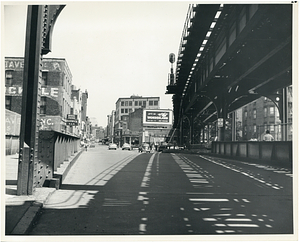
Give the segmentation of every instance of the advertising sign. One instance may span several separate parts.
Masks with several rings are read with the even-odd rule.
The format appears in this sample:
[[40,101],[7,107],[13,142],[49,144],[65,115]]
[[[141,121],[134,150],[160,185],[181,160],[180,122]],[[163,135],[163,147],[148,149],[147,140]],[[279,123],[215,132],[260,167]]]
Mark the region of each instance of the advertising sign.
[[6,109],[5,111],[5,115],[6,125],[5,124],[6,131],[6,135],[12,135],[19,136],[20,134],[21,116],[20,114],[16,113]]
[[[41,95],[44,96],[50,97],[57,98],[59,94],[59,89],[55,87],[42,87],[41,90]],[[8,95],[17,96],[21,96],[23,91],[23,90],[22,86],[10,86],[5,88],[5,94]]]
[[40,118],[40,130],[60,130],[61,121],[61,117],[57,116],[45,116]]
[[143,117],[143,123],[146,124],[170,124],[171,126],[172,122],[172,111],[170,110],[162,110],[156,109],[158,110],[144,110]]

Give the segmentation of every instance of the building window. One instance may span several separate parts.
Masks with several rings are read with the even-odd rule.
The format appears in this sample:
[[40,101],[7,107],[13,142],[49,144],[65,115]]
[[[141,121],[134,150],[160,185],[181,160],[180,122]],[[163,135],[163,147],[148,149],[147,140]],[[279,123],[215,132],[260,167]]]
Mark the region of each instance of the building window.
[[42,72],[42,81],[41,86],[47,86],[48,84],[48,72]]
[[255,108],[253,111],[253,117],[255,120],[257,115],[256,114],[257,112]]
[[128,101],[125,101],[125,106],[128,106]]
[[129,106],[132,106],[132,101],[129,101]]
[[11,110],[11,104],[12,96],[6,96],[5,99],[5,108],[9,110]]
[[125,113],[128,113],[128,109],[125,109]]
[[154,101],[154,105],[157,106],[158,105],[158,101]]
[[253,132],[256,133],[257,126],[255,124],[253,127]]
[[267,109],[265,106],[264,111],[264,117],[267,117],[268,114]]
[[121,104],[121,106],[124,106],[124,101],[122,101]]
[[274,125],[270,125],[270,132],[274,132]]
[[153,101],[149,101],[149,106],[153,106]]
[[146,101],[143,101],[143,105],[145,108],[146,104]]
[[135,101],[135,106],[138,106],[138,101]]
[[46,97],[41,97],[40,113],[41,114],[46,114]]
[[274,115],[275,113],[275,108],[276,107],[272,106],[270,108],[270,115]]
[[139,106],[142,106],[142,101],[139,101]]
[[245,120],[246,118],[247,120],[247,114],[248,114],[246,110],[244,113]]
[[122,107],[121,112],[122,113],[124,113],[124,109]]
[[5,81],[5,85],[7,86],[11,86],[12,84],[12,78],[13,80],[12,74],[12,70],[6,70],[5,73],[5,77],[6,77]]

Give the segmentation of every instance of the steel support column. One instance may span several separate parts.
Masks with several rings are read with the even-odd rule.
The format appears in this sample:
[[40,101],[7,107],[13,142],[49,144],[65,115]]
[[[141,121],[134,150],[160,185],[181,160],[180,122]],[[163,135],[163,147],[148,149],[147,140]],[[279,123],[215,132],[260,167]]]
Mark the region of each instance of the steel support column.
[[36,5],[32,6],[28,6],[25,52],[23,82],[22,104],[21,121],[20,145],[18,173],[17,190],[17,195],[32,195],[34,190],[33,179],[33,175],[34,167],[37,163],[38,134],[38,122],[39,118],[38,103],[40,100],[39,78],[41,69],[41,57],[42,35],[43,6]]

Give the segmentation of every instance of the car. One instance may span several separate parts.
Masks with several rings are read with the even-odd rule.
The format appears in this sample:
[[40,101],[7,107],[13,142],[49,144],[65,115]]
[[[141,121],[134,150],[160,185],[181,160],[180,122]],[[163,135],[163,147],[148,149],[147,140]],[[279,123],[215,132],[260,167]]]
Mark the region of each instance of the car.
[[162,152],[167,149],[167,145],[161,145],[158,147],[158,151],[161,152]]
[[150,153],[150,145],[148,143],[144,143],[142,146],[143,150],[143,152]]
[[113,143],[110,143],[108,147],[109,151],[110,150],[112,149],[117,150],[117,145]]
[[131,150],[131,146],[127,143],[124,143],[122,147],[122,150]]

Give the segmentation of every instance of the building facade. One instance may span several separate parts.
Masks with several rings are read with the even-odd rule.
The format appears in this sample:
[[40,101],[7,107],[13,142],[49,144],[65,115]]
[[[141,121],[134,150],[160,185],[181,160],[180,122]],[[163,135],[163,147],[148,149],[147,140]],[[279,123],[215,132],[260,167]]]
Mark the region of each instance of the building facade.
[[255,140],[262,141],[263,136],[268,129],[276,141],[288,140],[292,140],[292,85],[283,89],[285,100],[284,104],[283,102],[285,112],[286,120],[281,120],[279,110],[273,101],[265,97],[261,97],[250,103],[246,105],[242,108],[242,118],[243,136],[243,140]]
[[141,139],[142,143],[147,143],[151,144],[158,145],[166,141],[166,139],[172,127],[173,123],[173,111],[168,109],[144,109],[143,112],[143,124],[142,135]]
[[[78,136],[82,136],[83,131],[81,122],[79,121],[86,118],[87,102],[88,97],[87,92],[83,93],[72,85],[72,75],[65,58],[44,58],[42,62],[41,94],[40,113],[40,123],[39,130],[53,130],[58,132],[62,132]],[[21,114],[22,106],[22,92],[23,80],[24,58],[16,57],[5,57],[5,109]]]
[[114,140],[120,147],[122,144],[124,139],[123,138],[123,134],[124,134],[129,130],[128,127],[129,114],[133,112],[137,109],[143,108],[144,109],[159,109],[160,107],[160,98],[158,97],[145,97],[132,95],[128,98],[119,98],[116,103],[115,117],[114,126]]

